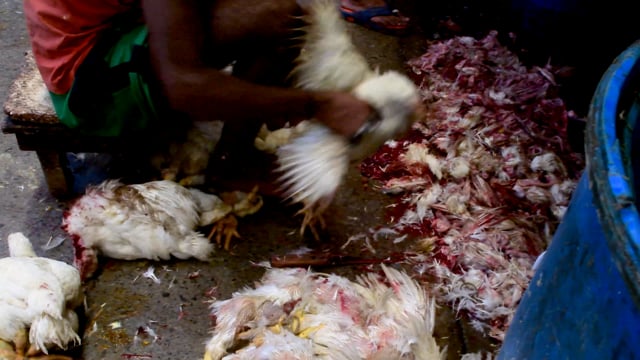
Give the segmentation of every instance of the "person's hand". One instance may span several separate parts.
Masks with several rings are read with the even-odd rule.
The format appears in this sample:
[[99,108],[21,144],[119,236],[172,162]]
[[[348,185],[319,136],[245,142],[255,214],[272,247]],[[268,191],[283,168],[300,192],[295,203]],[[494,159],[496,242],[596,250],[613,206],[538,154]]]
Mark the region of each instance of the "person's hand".
[[369,104],[348,93],[342,92],[325,92],[317,94],[314,112],[314,118],[322,123],[337,133],[346,137],[352,137],[373,114],[374,110]]

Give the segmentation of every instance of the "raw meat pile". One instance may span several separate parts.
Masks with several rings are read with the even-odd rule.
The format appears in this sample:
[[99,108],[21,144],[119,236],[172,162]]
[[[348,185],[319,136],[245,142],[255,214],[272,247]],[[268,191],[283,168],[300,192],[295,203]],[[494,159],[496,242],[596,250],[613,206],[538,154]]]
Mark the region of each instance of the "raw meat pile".
[[583,166],[581,156],[569,149],[567,137],[567,112],[563,100],[553,95],[556,87],[551,66],[528,68],[520,63],[517,56],[498,43],[496,31],[481,39],[458,37],[431,44],[425,54],[409,62],[426,108],[426,116],[401,140],[388,142],[360,165],[362,174],[378,183],[383,192],[400,194],[390,213],[395,231],[418,238],[417,246],[427,256],[416,264],[416,269],[434,282],[439,300],[453,306],[459,314],[468,316],[473,326],[501,341],[518,303],[532,276],[534,261],[546,248],[567,207]]

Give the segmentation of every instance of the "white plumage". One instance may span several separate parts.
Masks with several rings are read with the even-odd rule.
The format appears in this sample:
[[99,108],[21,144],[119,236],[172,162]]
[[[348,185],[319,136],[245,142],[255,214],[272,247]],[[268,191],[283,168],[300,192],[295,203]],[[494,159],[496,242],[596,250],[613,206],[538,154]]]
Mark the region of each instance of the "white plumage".
[[70,234],[74,243],[76,265],[81,270],[82,278],[87,279],[97,268],[97,258],[99,254],[113,258],[128,260],[138,259],[167,260],[172,256],[180,259],[195,258],[204,261],[209,260],[214,248],[207,237],[195,230],[200,226],[205,226],[216,222],[235,212],[241,216],[258,210],[262,204],[262,199],[256,194],[243,198],[250,209],[243,209],[224,202],[215,195],[205,193],[196,189],[188,189],[172,181],[164,180],[138,184],[127,185],[115,180],[108,180],[97,186],[89,188],[85,194],[76,201],[64,215],[62,226],[65,231]]
[[155,154],[152,158],[152,163],[161,173],[162,179],[175,181],[184,186],[195,186],[205,184],[205,174],[209,161],[210,157],[216,146],[221,136],[223,127],[223,122],[219,121],[195,121],[191,123],[186,135],[186,138],[181,142],[176,141],[171,143],[166,151]]
[[42,257],[37,257],[29,240],[21,233],[9,234],[8,241],[10,257],[0,259],[0,342],[4,345],[0,351],[7,348],[9,343],[13,343],[17,355],[36,355],[40,353],[48,354],[48,349],[55,346],[64,350],[71,344],[80,344],[81,340],[77,333],[78,327],[78,317],[74,310],[82,304],[83,298],[80,276],[78,270],[72,266],[63,262]]
[[435,312],[434,303],[425,293],[423,289],[405,273],[382,265],[383,275],[370,274],[359,276],[355,281],[336,275],[316,273],[299,268],[268,270],[259,284],[253,289],[247,288],[234,294],[231,299],[215,301],[211,308],[217,320],[213,336],[206,346],[205,360],[230,359],[382,359],[442,359],[444,355],[432,336]]
[[349,91],[362,100],[369,103],[377,113],[377,117],[363,126],[356,139],[348,139],[335,133],[324,125],[311,119],[309,126],[300,134],[296,135],[289,143],[279,148],[277,153],[285,195],[293,201],[303,205],[301,213],[305,214],[301,232],[309,225],[317,239],[314,227],[316,221],[322,222],[321,214],[328,206],[347,172],[350,161],[360,160],[388,140],[407,130],[414,120],[419,101],[416,86],[405,76],[395,71],[388,71],[381,74],[371,69],[366,60],[353,44],[335,2],[331,0],[298,1],[309,11],[304,44],[297,65],[292,74],[298,87],[309,90]]

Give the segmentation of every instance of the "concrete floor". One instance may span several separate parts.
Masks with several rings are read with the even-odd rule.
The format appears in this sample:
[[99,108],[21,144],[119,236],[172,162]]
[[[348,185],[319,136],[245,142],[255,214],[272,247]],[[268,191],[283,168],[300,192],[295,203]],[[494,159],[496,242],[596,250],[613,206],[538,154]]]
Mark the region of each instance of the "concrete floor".
[[[211,326],[208,307],[211,293],[220,299],[229,298],[234,291],[251,284],[265,271],[251,263],[266,260],[271,256],[304,246],[341,246],[350,236],[368,232],[370,228],[385,224],[384,209],[393,199],[366,188],[355,168],[327,214],[328,236],[321,245],[300,237],[297,232],[301,220],[292,216],[295,209],[284,206],[276,201],[269,201],[259,213],[241,221],[239,230],[243,238],[235,243],[232,254],[220,250],[211,262],[185,261],[162,262],[105,260],[101,264],[102,272],[85,286],[87,309],[83,316],[82,345],[68,353],[74,357],[88,360],[133,358],[164,359],[201,359]],[[60,203],[49,195],[35,153],[19,151],[13,136],[0,136],[0,256],[7,256],[6,238],[11,232],[21,231],[32,240],[39,255],[72,262],[71,241],[65,241],[59,246],[46,251],[47,243],[65,235],[59,226],[65,203]],[[0,0],[0,59],[3,71],[0,75],[0,99],[6,99],[8,86],[19,73],[23,54],[29,47],[19,0]],[[372,63],[383,69],[391,68],[402,69],[405,59],[422,53],[423,40],[417,36],[401,39],[382,35],[353,26],[353,33],[357,43]],[[490,342],[453,317],[449,309],[439,308],[435,335],[442,346],[449,345],[449,359],[458,359],[462,353],[492,348]],[[141,276],[150,266],[154,266],[160,284]],[[381,257],[387,252],[403,250],[386,244],[377,244]],[[354,268],[334,268],[334,272],[350,275]]]

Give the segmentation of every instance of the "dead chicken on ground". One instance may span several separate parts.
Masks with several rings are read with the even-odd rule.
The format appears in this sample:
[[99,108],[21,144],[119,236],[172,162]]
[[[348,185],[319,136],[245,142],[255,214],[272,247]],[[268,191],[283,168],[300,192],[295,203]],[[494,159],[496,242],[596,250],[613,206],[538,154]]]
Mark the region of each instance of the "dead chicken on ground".
[[[232,236],[239,236],[236,229],[237,223],[235,216],[242,217],[254,213],[260,209],[263,203],[255,188],[251,193],[235,192],[221,195],[221,197],[192,188],[188,189],[172,181],[165,180],[148,182],[141,184],[124,184],[117,180],[107,180],[99,185],[89,188],[84,195],[75,201],[63,216],[62,227],[71,236],[75,251],[75,264],[80,270],[83,280],[89,278],[98,268],[98,255],[119,259],[130,260],[136,259],[167,260],[172,256],[181,259],[194,258],[204,261],[209,260],[214,248],[209,239],[215,236],[219,246],[224,238],[224,246],[228,251]],[[214,224],[208,238],[195,229]]]
[[0,359],[14,359],[33,358],[53,360],[71,358],[66,356],[49,354],[49,348],[67,349],[69,345],[79,345],[81,340],[78,334],[78,317],[74,310],[83,303],[79,271],[72,266],[60,261],[37,256],[29,240],[21,233],[13,233],[8,236],[9,257],[0,259]]
[[175,181],[184,186],[197,186],[205,184],[205,173],[209,164],[209,160],[221,136],[223,126],[223,122],[219,121],[193,121],[186,134],[184,141],[176,141],[170,144],[166,152],[156,153],[151,160],[153,166],[160,171],[163,180],[168,180]]
[[435,312],[434,302],[429,298],[422,287],[404,272],[381,264],[381,272],[362,274],[355,281],[333,274],[316,273],[302,268],[269,269],[255,288],[247,288],[233,294],[232,298],[213,302],[211,306],[216,322],[212,337],[206,345],[205,360],[278,359],[416,359],[427,360],[444,358],[445,352],[440,350],[432,335],[434,326]]
[[378,72],[373,70],[353,44],[334,0],[300,0],[299,2],[308,12],[303,45],[296,68],[291,72],[297,87],[317,91],[347,91],[371,105],[377,116],[368,121],[353,138],[349,139],[335,133],[322,124],[311,118],[301,134],[296,134],[288,143],[278,148],[277,153],[284,194],[295,203],[300,203],[304,206],[300,212],[305,215],[301,228],[302,234],[308,226],[317,239],[316,222],[323,226],[322,214],[330,204],[348,169],[350,162],[360,160],[387,140],[407,130],[416,118],[419,102],[416,86],[405,76],[395,71]]

